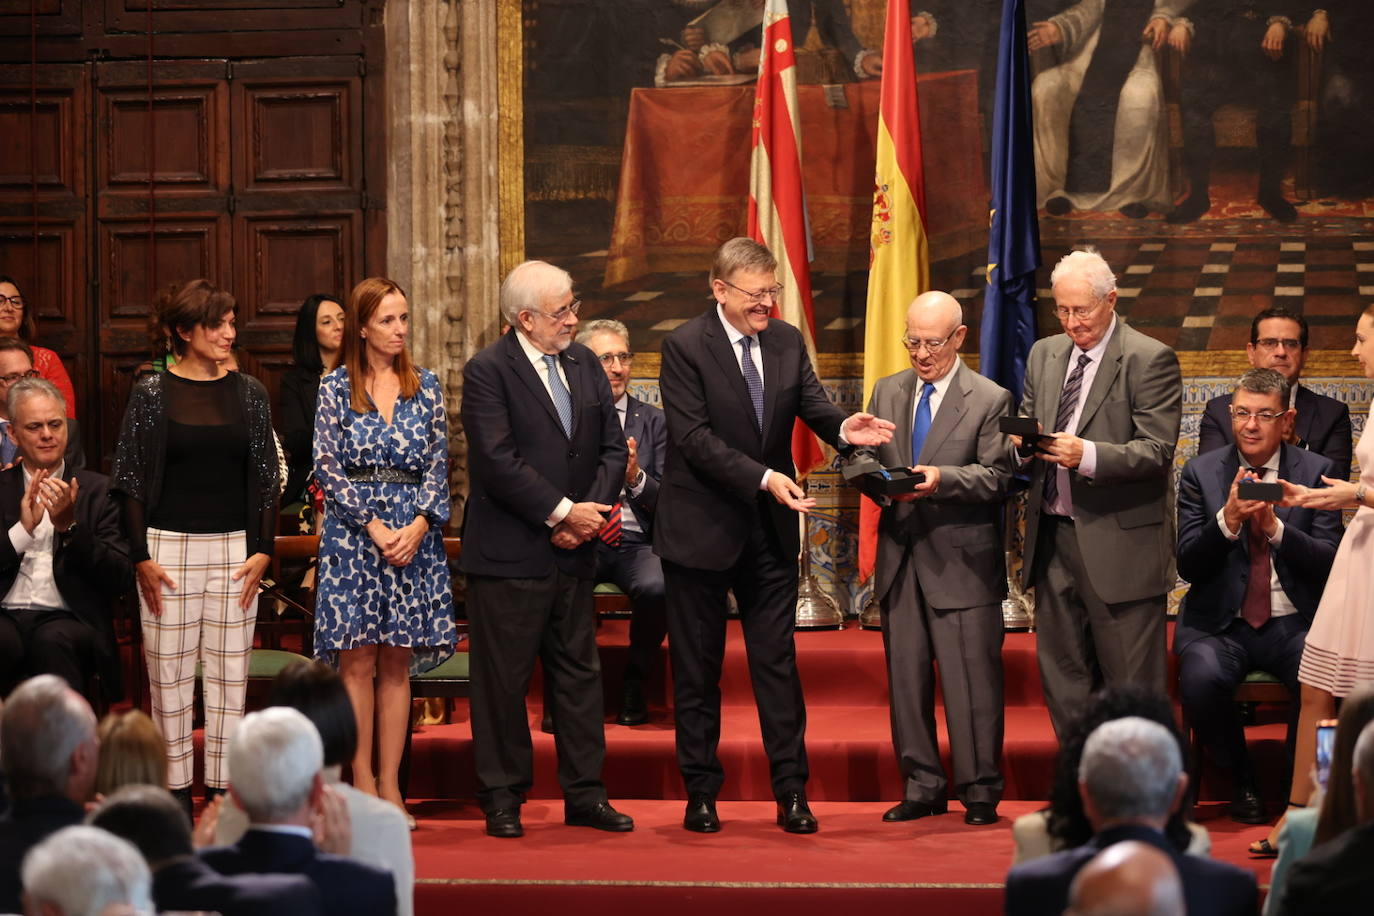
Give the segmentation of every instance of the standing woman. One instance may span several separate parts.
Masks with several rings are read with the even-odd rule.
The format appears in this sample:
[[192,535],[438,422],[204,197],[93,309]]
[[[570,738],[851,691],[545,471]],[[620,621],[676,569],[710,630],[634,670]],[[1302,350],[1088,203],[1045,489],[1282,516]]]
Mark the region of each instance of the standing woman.
[[203,668],[205,723],[205,783],[207,800],[221,793],[228,780],[224,760],[228,738],[243,712],[258,585],[272,554],[279,472],[266,391],[257,379],[223,368],[235,339],[235,299],[201,278],[168,290],[154,306],[177,359],[166,371],[141,379],[132,391],[116,452],[112,488],[122,496],[131,556],[136,565],[154,721],[168,743],[169,789],[188,802],[192,777],[192,708],[197,661]]
[[10,276],[0,275],[0,337],[17,337],[28,343],[32,352],[33,365],[39,376],[53,383],[67,401],[67,417],[76,419],[76,397],[73,385],[62,361],[55,351],[36,345],[34,339],[36,335],[35,304],[21,293],[15,281]]
[[312,445],[317,397],[321,378],[339,365],[344,327],[344,312],[337,296],[316,294],[305,299],[298,314],[293,341],[293,366],[282,376],[280,420],[283,442],[288,455],[288,473],[284,502],[289,503],[300,501],[313,465]]
[[369,277],[352,290],[346,310],[342,365],[321,380],[316,413],[314,447],[315,477],[325,493],[326,511],[320,546],[316,608],[315,656],[337,665],[357,715],[359,743],[351,766],[355,788],[405,807],[397,779],[410,715],[410,675],[434,666],[452,654],[455,638],[450,578],[441,533],[450,513],[447,473],[447,423],[442,393],[434,373],[413,366],[407,349],[408,309],[404,292],[389,279]]

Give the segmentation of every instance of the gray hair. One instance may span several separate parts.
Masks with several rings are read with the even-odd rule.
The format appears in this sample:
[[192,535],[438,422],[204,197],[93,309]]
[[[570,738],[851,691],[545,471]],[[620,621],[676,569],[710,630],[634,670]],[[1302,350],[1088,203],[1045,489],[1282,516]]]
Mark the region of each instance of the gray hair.
[[572,280],[567,271],[541,260],[531,260],[522,263],[510,271],[500,286],[499,300],[502,317],[513,327],[518,327],[518,316],[521,311],[540,311],[545,301],[567,294],[572,288]]
[[323,770],[323,745],[316,726],[300,711],[287,707],[271,707],[247,715],[240,721],[230,743],[228,754],[229,782],[251,821],[258,823],[276,823],[295,815],[310,797],[316,775]]
[[1277,394],[1284,409],[1288,408],[1290,391],[1290,385],[1288,381],[1283,375],[1272,369],[1264,368],[1252,368],[1243,374],[1235,384],[1235,391],[1243,390],[1257,394]]
[[1116,290],[1116,278],[1107,262],[1096,249],[1088,247],[1069,252],[1055,265],[1050,278],[1051,288],[1070,278],[1080,278],[1088,284],[1094,298],[1100,301]]
[[583,324],[576,335],[576,342],[586,345],[592,336],[602,333],[610,333],[620,336],[629,346],[629,330],[623,322],[613,319],[596,319]]
[[45,674],[28,679],[13,691],[0,715],[0,754],[11,796],[16,800],[65,795],[71,772],[71,760],[79,745],[96,738],[96,718],[88,703],[57,675]]
[[129,905],[138,914],[153,914],[150,870],[138,850],[131,843],[96,827],[80,825],[60,829],[31,849],[22,861],[22,887],[33,905],[46,904],[57,908],[63,916],[100,916],[107,907],[117,904]]
[[26,398],[46,395],[55,400],[60,406],[64,417],[67,411],[67,403],[60,390],[48,380],[41,378],[26,378],[20,380],[10,387],[6,397],[6,407],[10,419],[15,416],[18,404]]
[[1177,739],[1163,725],[1140,717],[1128,717],[1109,721],[1097,727],[1086,740],[1077,775],[1102,820],[1111,821],[1168,816],[1174,802],[1182,763]]
[[716,252],[710,275],[711,282],[718,279],[724,281],[742,270],[774,272],[777,268],[777,259],[767,247],[748,237],[736,237],[724,243]]

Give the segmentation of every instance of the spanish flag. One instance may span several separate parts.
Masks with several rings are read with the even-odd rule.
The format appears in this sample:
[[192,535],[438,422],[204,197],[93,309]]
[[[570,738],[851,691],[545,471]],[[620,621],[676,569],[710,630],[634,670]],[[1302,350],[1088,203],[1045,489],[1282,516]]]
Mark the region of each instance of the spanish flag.
[[[907,306],[929,286],[929,254],[924,226],[925,198],[916,74],[912,48],[909,0],[887,0],[879,121],[876,148],[874,203],[870,239],[871,253],[865,327],[863,403],[866,407],[877,380],[909,366],[909,359],[902,344]],[[861,497],[859,567],[860,579],[867,579],[874,569],[879,508],[866,497]]]

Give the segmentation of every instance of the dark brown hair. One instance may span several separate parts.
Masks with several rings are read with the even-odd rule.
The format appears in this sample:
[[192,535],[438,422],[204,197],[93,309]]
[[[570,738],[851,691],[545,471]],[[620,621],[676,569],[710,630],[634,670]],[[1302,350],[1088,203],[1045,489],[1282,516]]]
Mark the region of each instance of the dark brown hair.
[[[366,384],[369,372],[364,354],[365,348],[361,331],[376,312],[385,297],[394,293],[406,296],[405,292],[395,282],[383,277],[371,277],[360,282],[350,293],[345,311],[345,327],[343,345],[343,361],[349,379],[352,409],[361,414],[377,409],[366,396]],[[414,397],[420,389],[419,375],[412,363],[408,349],[404,349],[395,357],[394,368],[400,380],[400,396],[404,398]]]
[[180,285],[171,285],[155,302],[154,309],[158,324],[166,335],[177,358],[184,356],[188,343],[180,334],[192,332],[196,326],[207,328],[213,327],[226,315],[236,310],[236,301],[230,293],[220,289],[205,279],[196,279]]
[[25,296],[17,281],[7,275],[0,274],[0,283],[8,283],[14,286],[19,293],[20,297],[26,299],[22,312],[21,322],[18,329],[19,336],[26,341],[32,341],[36,334],[36,324],[34,316],[35,309]]

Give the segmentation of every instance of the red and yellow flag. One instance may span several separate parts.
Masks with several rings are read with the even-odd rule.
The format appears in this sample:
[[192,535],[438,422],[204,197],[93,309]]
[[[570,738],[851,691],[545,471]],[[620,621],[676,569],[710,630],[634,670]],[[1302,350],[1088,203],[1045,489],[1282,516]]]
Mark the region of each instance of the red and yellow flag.
[[[925,198],[916,72],[913,59],[909,0],[888,0],[887,4],[875,170],[875,188],[870,242],[871,254],[865,326],[863,402],[866,406],[877,380],[909,366],[909,359],[902,344],[907,306],[929,286],[929,254],[924,226]],[[859,566],[860,579],[867,579],[874,569],[879,508],[865,497],[861,498]]]

